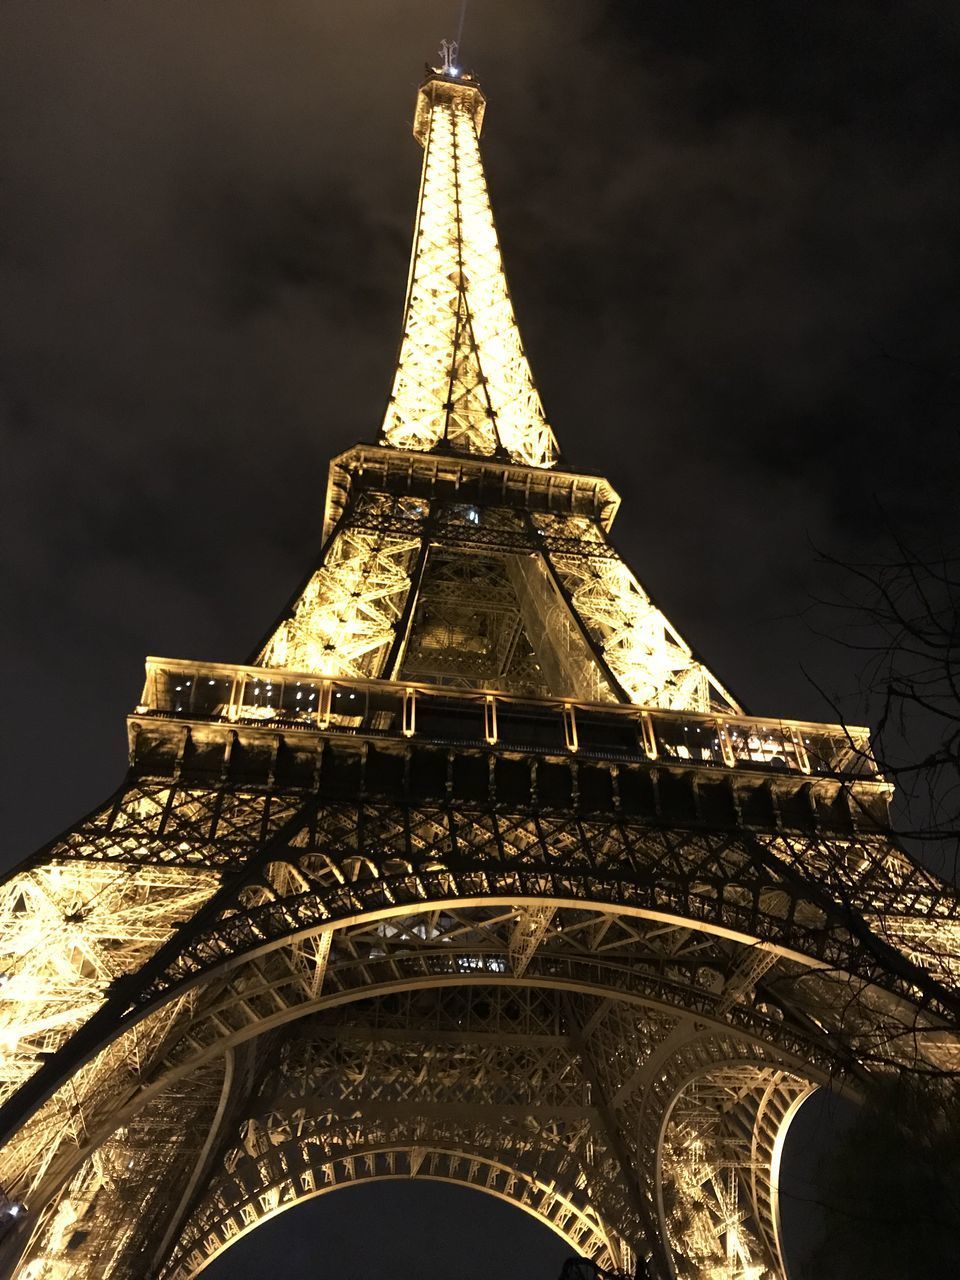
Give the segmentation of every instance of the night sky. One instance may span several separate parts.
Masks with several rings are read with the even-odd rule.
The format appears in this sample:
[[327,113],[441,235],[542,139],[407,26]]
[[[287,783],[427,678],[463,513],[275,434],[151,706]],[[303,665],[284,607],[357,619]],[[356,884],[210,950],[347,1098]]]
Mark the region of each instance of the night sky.
[[[2,867],[14,864],[108,794],[124,773],[125,714],[138,699],[145,654],[244,661],[318,553],[328,457],[379,430],[395,358],[421,157],[409,129],[423,63],[458,25],[458,0],[350,0],[5,0],[0,8],[0,483],[5,731]],[[489,97],[483,150],[512,291],[542,398],[569,464],[609,475],[625,500],[613,536],[658,604],[749,709],[802,718],[833,718],[807,671],[832,695],[856,688],[858,657],[818,634],[819,549],[844,558],[883,555],[887,524],[923,540],[955,525],[960,281],[960,17],[954,4],[679,0],[620,3],[472,0],[462,50]],[[209,1271],[211,1278],[267,1275],[282,1248],[285,1280],[336,1267],[344,1278],[441,1274],[555,1277],[565,1248],[525,1216],[467,1192],[405,1186],[327,1197],[258,1231]],[[432,1232],[440,1221],[450,1242],[438,1256]]]

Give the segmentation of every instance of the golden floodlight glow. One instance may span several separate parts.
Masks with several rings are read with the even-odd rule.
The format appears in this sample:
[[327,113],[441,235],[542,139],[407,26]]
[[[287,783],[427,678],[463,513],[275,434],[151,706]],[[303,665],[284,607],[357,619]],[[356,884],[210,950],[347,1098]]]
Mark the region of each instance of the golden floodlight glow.
[[129,769],[116,793],[0,884],[0,1274],[24,1280],[192,1280],[241,1236],[301,1200],[359,1182],[423,1176],[474,1187],[527,1211],[597,1265],[629,1273],[642,1251],[656,1280],[785,1280],[777,1188],[784,1134],[802,1099],[825,1081],[901,1069],[960,1071],[956,994],[960,981],[960,904],[954,891],[910,861],[888,830],[889,785],[879,774],[866,729],[747,716],[650,598],[607,536],[620,499],[604,478],[563,470],[521,343],[505,278],[478,146],[485,99],[449,44],[418,95],[413,133],[425,150],[402,339],[381,442],[354,446],[331,463],[321,560],[251,665],[154,658],[128,727]]
[[[461,582],[462,603],[453,602],[450,572],[442,588],[436,580],[436,553],[431,553],[426,578],[413,583],[414,567],[433,541],[426,527],[429,505],[366,493],[348,510],[313,577],[258,658],[265,667],[302,670],[325,677],[397,677],[405,654],[409,670],[422,670],[424,652],[456,654],[479,641],[475,600],[500,600],[498,619],[486,622],[492,648],[517,656],[512,674],[477,658],[474,685],[535,688],[542,673],[541,691],[680,710],[737,712],[738,706],[657,608],[610,545],[599,520],[558,513],[531,515],[536,556],[471,562],[471,583]],[[454,83],[434,76],[420,90],[414,130],[425,152],[401,345],[382,439],[396,449],[502,459],[532,468],[554,467],[558,453],[529,369],[510,301],[485,181],[478,137],[484,102],[478,87],[462,76]],[[477,526],[505,529],[511,513],[467,508],[458,517]],[[561,588],[561,598],[544,607],[551,580]],[[456,678],[469,682],[460,660]]]
[[[420,545],[419,536],[395,536],[357,526],[347,527],[336,537],[322,564],[312,577],[296,605],[293,614],[278,627],[259,660],[264,666],[300,670],[324,676],[379,676],[410,586],[410,565]],[[387,500],[372,499],[366,506],[366,515],[385,512],[400,505]]]
[[558,452],[528,365],[510,299],[477,140],[483,101],[479,88],[462,80],[455,84],[431,78],[419,94],[416,130],[424,146],[423,170],[398,365],[383,429],[384,441],[399,448],[426,451],[439,446],[474,455],[503,456],[532,467],[553,467]]

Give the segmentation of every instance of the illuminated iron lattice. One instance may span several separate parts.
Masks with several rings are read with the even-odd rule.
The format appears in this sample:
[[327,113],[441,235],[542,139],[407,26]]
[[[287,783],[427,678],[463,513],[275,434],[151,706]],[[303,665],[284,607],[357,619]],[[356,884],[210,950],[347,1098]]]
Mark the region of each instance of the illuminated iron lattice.
[[655,1280],[784,1280],[777,1188],[784,1134],[801,1101],[820,1084],[903,1068],[960,1070],[960,905],[954,891],[910,861],[887,831],[888,786],[875,770],[866,730],[747,716],[654,605],[606,537],[619,500],[606,480],[562,470],[521,346],[502,270],[477,144],[484,103],[477,85],[448,66],[423,85],[414,122],[425,160],[400,359],[380,445],[358,446],[332,462],[321,559],[251,666],[150,659],[141,700],[129,720],[130,770],[116,794],[14,872],[0,891],[0,1273],[33,1280],[190,1280],[246,1231],[303,1199],[366,1181],[410,1176],[458,1182],[518,1205],[603,1267],[628,1271],[642,1253]]
[[546,467],[554,464],[558,451],[529,369],[510,300],[478,146],[484,100],[478,88],[466,81],[432,80],[421,93],[414,130],[424,149],[423,173],[398,366],[382,434],[389,445],[424,450],[443,444],[462,452],[490,456],[499,453],[527,466]]

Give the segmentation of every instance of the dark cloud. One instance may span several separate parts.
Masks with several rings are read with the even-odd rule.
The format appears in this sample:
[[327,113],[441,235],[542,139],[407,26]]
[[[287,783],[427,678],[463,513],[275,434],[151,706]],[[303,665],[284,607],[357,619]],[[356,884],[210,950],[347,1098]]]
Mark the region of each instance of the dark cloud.
[[[328,457],[379,428],[394,357],[420,156],[408,132],[421,65],[456,20],[455,4],[260,0],[131,4],[126,0],[7,0],[0,10],[0,415],[6,741],[3,856],[9,864],[92,805],[122,774],[125,711],[135,702],[146,652],[229,660],[245,657],[317,551]],[[878,504],[905,530],[928,530],[955,520],[958,266],[958,16],[949,3],[744,4],[473,0],[464,46],[491,99],[484,148],[511,284],[547,408],[572,462],[610,475],[625,496],[616,536],[643,580],[715,669],[752,707],[801,717],[828,714],[800,667],[812,663],[831,689],[852,683],[852,658],[816,639],[801,616],[817,583],[814,544],[844,556],[881,538]]]

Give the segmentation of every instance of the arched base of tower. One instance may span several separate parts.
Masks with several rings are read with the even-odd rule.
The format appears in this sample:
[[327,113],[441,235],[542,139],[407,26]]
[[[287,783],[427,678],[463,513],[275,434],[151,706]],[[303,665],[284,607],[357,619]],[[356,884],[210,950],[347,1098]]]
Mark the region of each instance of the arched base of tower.
[[163,1280],[192,1280],[228,1248],[269,1219],[312,1198],[349,1187],[387,1181],[419,1179],[463,1186],[496,1197],[526,1212],[563,1239],[577,1253],[591,1258],[606,1269],[630,1270],[631,1252],[626,1243],[610,1236],[587,1204],[576,1204],[554,1186],[477,1151],[440,1148],[436,1145],[372,1147],[359,1145],[336,1155],[329,1147],[319,1146],[310,1162],[293,1172],[277,1150],[269,1153],[273,1159],[254,1162],[260,1180],[246,1198],[222,1207],[222,1216],[206,1222],[206,1233],[200,1241],[189,1238],[180,1244],[169,1266],[162,1271]]
[[[606,990],[545,985],[529,958],[522,979],[495,970],[488,927],[485,978],[460,973],[428,986],[406,982],[353,992],[353,998],[280,1025],[178,1077],[106,1140],[78,1170],[50,1208],[17,1274],[18,1280],[141,1279],[147,1257],[158,1280],[188,1280],[258,1224],[308,1198],[364,1181],[421,1177],[461,1183],[516,1204],[602,1266],[630,1271],[635,1251],[644,1255],[656,1280],[701,1280],[729,1274],[786,1280],[777,1231],[776,1158],[794,1103],[813,1086],[776,1051]],[[617,920],[594,915],[589,928],[597,942],[617,940]],[[530,924],[529,912],[502,912],[504,942]],[[460,924],[462,954],[483,954],[467,944],[466,913]],[[149,1162],[136,1152],[140,1133],[151,1142]],[[430,933],[423,920],[409,919],[405,928]],[[712,1271],[736,1258],[742,1271]],[[564,931],[576,938],[576,922],[568,915]]]

